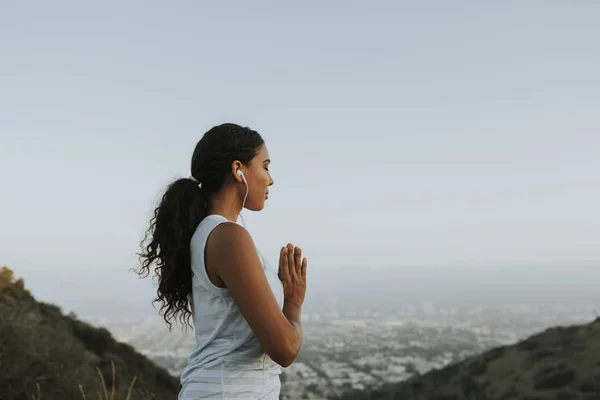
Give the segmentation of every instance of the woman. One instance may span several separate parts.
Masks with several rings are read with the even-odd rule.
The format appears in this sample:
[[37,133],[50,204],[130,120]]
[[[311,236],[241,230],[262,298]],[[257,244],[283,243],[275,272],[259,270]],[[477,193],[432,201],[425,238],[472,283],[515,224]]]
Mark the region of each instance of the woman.
[[269,170],[269,154],[262,137],[256,131],[233,124],[224,124],[209,129],[197,144],[192,158],[190,178],[180,179],[170,184],[156,209],[144,242],[149,239],[141,254],[142,264],[139,273],[147,276],[153,263],[158,280],[157,301],[162,304],[160,311],[170,329],[174,319],[188,322],[192,319],[197,343],[181,376],[182,387],[178,398],[182,400],[203,399],[279,399],[281,367],[288,367],[297,356],[302,342],[301,309],[305,297],[307,260],[303,258],[301,249],[290,244],[281,248],[278,271],[270,266],[257,250],[248,232],[235,222],[243,208],[255,211],[262,210],[273,182]]

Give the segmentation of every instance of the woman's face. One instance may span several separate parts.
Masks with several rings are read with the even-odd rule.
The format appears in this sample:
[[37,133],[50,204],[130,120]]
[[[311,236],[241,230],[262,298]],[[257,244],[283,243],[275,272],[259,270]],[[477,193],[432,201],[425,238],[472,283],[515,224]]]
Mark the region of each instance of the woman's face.
[[245,205],[245,208],[252,211],[259,211],[264,208],[265,202],[268,197],[269,188],[274,182],[269,171],[270,159],[267,147],[263,144],[260,148],[256,156],[253,158],[244,172],[248,185],[248,194]]

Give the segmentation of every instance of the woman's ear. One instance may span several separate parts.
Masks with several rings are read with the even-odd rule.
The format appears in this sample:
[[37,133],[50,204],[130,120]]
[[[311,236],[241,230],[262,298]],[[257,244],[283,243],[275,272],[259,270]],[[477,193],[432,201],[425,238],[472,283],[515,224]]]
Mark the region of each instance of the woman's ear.
[[241,183],[244,181],[243,176],[243,171],[241,175],[237,172],[243,170],[241,169],[243,164],[239,161],[238,162],[237,160],[232,163],[231,168],[231,172],[233,176],[233,177],[237,182]]

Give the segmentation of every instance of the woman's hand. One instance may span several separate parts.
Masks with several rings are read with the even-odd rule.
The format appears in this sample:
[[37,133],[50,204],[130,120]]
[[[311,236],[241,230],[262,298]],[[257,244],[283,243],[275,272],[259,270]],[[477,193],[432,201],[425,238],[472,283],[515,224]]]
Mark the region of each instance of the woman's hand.
[[298,247],[289,244],[282,248],[280,253],[279,268],[278,276],[283,285],[284,295],[284,302],[292,303],[298,306],[302,306],[305,297],[306,287],[306,277],[307,259],[302,257],[302,250]]

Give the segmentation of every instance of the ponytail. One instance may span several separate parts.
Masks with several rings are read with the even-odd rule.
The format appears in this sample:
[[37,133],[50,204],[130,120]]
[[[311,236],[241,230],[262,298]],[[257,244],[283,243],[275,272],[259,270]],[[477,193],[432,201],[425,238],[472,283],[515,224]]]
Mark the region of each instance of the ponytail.
[[191,316],[188,297],[192,290],[192,274],[190,260],[190,242],[197,226],[207,216],[208,199],[204,191],[191,179],[179,179],[168,186],[159,204],[155,209],[150,225],[142,242],[143,252],[139,254],[141,263],[138,273],[143,276],[148,276],[150,272],[150,265],[155,264],[154,272],[158,278],[157,297],[152,301],[162,303],[160,312],[170,330],[173,321],[177,319],[190,325],[189,320]]

